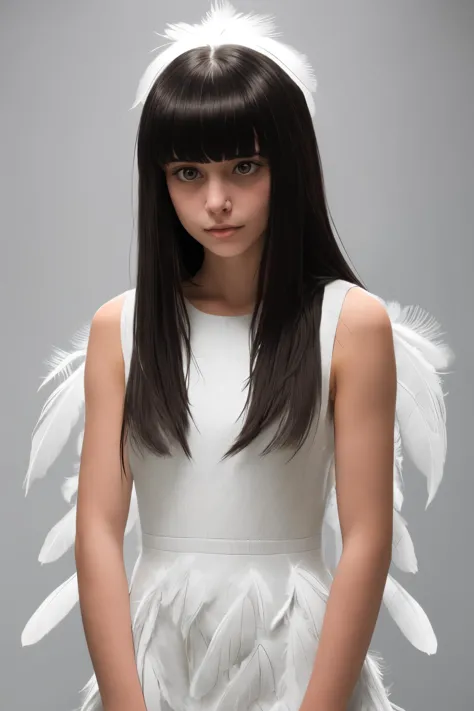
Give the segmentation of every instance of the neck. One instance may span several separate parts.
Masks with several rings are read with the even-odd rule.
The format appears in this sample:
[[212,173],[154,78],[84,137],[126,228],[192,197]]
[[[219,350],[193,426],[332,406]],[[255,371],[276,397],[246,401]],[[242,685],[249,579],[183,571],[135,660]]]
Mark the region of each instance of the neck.
[[252,310],[256,300],[259,267],[262,247],[260,242],[243,254],[227,258],[217,255],[206,250],[202,267],[192,280],[196,286],[186,285],[188,295],[195,299],[244,312]]

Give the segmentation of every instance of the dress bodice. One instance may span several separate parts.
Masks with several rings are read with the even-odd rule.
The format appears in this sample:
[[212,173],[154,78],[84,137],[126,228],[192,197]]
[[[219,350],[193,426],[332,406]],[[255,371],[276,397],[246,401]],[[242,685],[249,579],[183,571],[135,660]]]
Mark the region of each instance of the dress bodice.
[[[264,540],[285,541],[308,539],[311,545],[320,537],[334,451],[333,429],[328,400],[332,350],[338,318],[345,294],[355,284],[338,279],[325,287],[320,326],[322,381],[321,416],[313,425],[305,442],[293,458],[288,450],[273,451],[262,457],[260,453],[276,431],[274,427],[268,428],[243,451],[223,461],[220,460],[237,436],[243,424],[243,412],[247,392],[245,386],[249,373],[251,315],[237,316],[222,316],[207,314],[186,302],[190,319],[192,353],[188,391],[192,416],[188,441],[192,456],[190,461],[181,450],[172,450],[172,457],[165,458],[149,453],[140,456],[129,446],[130,467],[134,478],[143,535],[208,539],[231,539],[260,542]],[[123,310],[122,335],[127,377],[130,367],[132,323],[135,289],[127,292]]]

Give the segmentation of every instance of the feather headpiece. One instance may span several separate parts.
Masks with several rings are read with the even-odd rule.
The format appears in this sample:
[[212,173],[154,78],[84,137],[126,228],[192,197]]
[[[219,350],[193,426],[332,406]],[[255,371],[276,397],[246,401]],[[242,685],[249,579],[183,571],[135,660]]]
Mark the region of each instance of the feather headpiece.
[[270,58],[285,71],[303,92],[311,115],[314,116],[315,106],[312,94],[316,90],[317,82],[312,68],[305,55],[276,39],[281,33],[276,30],[272,16],[252,13],[244,14],[236,11],[228,0],[214,0],[201,24],[191,24],[183,22],[172,24],[168,24],[164,34],[155,33],[170,41],[155,49],[163,49],[149,65],[140,79],[133,108],[145,101],[156,79],[173,60],[190,49],[206,46],[211,47],[211,52],[217,47],[228,44],[234,44],[248,47]]

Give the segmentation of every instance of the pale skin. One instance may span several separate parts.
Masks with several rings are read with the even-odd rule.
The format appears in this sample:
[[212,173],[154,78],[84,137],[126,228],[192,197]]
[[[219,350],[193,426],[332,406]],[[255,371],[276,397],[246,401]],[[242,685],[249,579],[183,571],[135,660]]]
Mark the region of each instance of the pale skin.
[[[178,217],[186,229],[204,248],[205,256],[203,266],[194,278],[200,288],[188,283],[183,284],[184,294],[201,310],[223,315],[228,314],[232,315],[251,312],[255,301],[258,269],[267,221],[270,192],[270,169],[267,161],[257,154],[228,161],[208,163],[173,162],[168,164],[165,171],[169,193]],[[228,239],[217,239],[205,229],[224,222],[243,227]]]
[[[336,333],[330,377],[330,395],[334,413],[337,504],[343,539],[343,552],[335,573],[312,674],[300,711],[345,711],[375,628],[391,558],[393,502],[393,441],[396,389],[396,369],[391,323],[383,306],[361,288],[354,287],[346,294]],[[120,476],[119,441],[125,386],[125,374],[120,338],[120,318],[123,295],[104,303],[92,320],[85,370],[86,418],[77,503],[76,555],[81,609],[88,647],[99,683],[104,711],[146,711],[135,663],[127,581],[123,558],[123,540],[133,481],[126,457],[127,480]],[[257,169],[237,165],[254,157],[245,157],[238,160],[207,164],[174,163],[165,168],[171,199],[184,226],[204,247],[206,260],[196,279],[202,288],[183,283],[184,294],[201,310],[222,315],[251,312],[255,298],[256,276],[268,211],[270,172],[266,164]],[[221,222],[244,225],[226,244],[205,232],[205,228]],[[185,174],[199,179],[185,185],[170,171],[188,166],[196,169]]]
[[87,644],[99,685],[104,711],[147,711],[141,688],[135,662],[127,577],[123,555],[124,532],[129,510],[133,481],[126,456],[127,479],[121,476],[120,467],[119,440],[125,390],[125,372],[120,339],[120,318],[123,296],[121,295],[101,306],[92,319],[85,366],[85,429],[79,476],[75,549],[75,556],[78,579],[80,607]]
[[335,437],[335,474],[337,503],[343,541],[343,551],[334,575],[312,674],[299,711],[346,711],[372,637],[379,612],[392,554],[394,429],[396,390],[396,367],[391,324],[385,309],[361,288],[353,287],[346,295],[336,333],[331,374]]

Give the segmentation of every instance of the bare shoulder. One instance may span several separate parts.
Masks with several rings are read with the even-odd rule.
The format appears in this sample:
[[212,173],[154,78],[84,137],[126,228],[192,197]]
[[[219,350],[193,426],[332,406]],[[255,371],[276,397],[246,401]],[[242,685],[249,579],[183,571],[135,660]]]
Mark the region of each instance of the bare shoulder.
[[98,321],[110,324],[120,325],[123,304],[127,292],[124,292],[112,298],[100,306],[95,313],[93,318]]
[[386,307],[377,299],[371,294],[361,287],[356,286],[348,290],[341,308],[340,316],[336,333],[336,338],[343,342],[349,337],[351,332],[356,332],[360,335],[380,329],[391,329],[391,322]]
[[125,292],[114,297],[103,304],[97,309],[92,318],[90,331],[88,351],[89,359],[94,358],[94,354],[100,352],[100,360],[117,369],[117,373],[122,377],[124,376],[124,367],[121,337],[121,322],[122,310],[125,297]]
[[386,349],[387,353],[393,350],[393,340],[392,325],[386,307],[371,294],[361,287],[356,286],[348,290],[342,306],[336,331],[331,368],[330,385],[331,399],[333,400],[336,394],[338,378],[341,374],[342,369],[350,358],[352,363],[356,358],[365,358],[372,347],[376,347],[378,353]]

